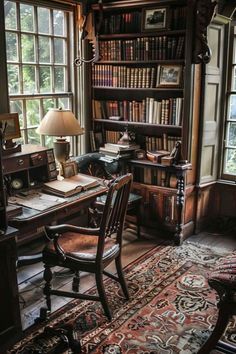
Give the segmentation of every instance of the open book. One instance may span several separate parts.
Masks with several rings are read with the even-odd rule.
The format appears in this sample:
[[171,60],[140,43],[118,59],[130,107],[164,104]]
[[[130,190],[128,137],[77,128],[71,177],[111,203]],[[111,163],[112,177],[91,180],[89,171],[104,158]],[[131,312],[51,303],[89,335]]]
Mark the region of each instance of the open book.
[[88,176],[80,173],[76,175],[69,178],[65,178],[61,181],[57,180],[45,183],[44,184],[43,190],[46,192],[65,197],[71,196],[78,193],[82,190],[86,190],[90,188],[92,188],[98,185],[99,185],[99,181],[94,177]]

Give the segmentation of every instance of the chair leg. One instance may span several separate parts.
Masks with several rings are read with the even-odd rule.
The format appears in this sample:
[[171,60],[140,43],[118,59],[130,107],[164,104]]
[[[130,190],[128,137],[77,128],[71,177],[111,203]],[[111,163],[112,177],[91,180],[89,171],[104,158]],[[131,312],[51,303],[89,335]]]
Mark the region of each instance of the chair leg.
[[45,285],[43,291],[45,296],[46,302],[47,307],[50,312],[51,312],[51,303],[50,292],[51,288],[52,272],[50,266],[46,265],[45,266],[44,275]]
[[229,309],[231,308],[230,304],[226,304],[224,303],[220,305],[220,307],[218,317],[215,327],[213,331],[208,339],[199,351],[198,354],[209,354],[211,350],[213,350],[216,345],[224,332],[225,329],[227,325],[232,314],[231,310]]
[[104,312],[107,317],[110,322],[112,318],[112,317],[108,304],[108,302],[104,287],[103,282],[103,275],[101,271],[97,271],[95,275],[97,288],[101,303],[103,307]]
[[126,299],[129,300],[129,294],[128,289],[123,272],[121,262],[121,258],[119,257],[118,256],[115,260],[116,268],[120,284]]
[[140,228],[141,223],[140,222],[142,218],[141,217],[141,204],[140,202],[136,208],[136,212],[137,226],[137,238],[140,239],[141,237],[140,229],[141,227]]
[[80,279],[80,275],[79,271],[75,271],[75,272],[72,283],[72,290],[75,292],[79,292]]

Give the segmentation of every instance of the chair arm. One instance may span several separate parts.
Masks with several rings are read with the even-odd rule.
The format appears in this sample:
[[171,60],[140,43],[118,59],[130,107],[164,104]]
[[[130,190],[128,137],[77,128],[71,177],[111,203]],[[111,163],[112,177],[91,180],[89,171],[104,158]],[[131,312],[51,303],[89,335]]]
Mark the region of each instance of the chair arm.
[[88,235],[99,235],[100,228],[89,228],[76,226],[68,224],[60,224],[62,225],[49,226],[45,226],[45,230],[47,235],[50,239],[53,239],[55,235],[56,234],[60,234],[66,232],[75,232],[82,233]]

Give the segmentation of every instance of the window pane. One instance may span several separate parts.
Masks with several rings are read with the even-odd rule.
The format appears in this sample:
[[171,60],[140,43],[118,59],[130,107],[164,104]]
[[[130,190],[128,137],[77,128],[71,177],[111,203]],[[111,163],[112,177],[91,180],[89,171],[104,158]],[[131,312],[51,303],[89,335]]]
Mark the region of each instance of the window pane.
[[55,63],[59,63],[64,64],[65,62],[65,58],[64,51],[65,49],[64,44],[64,40],[62,39],[54,39],[54,43],[55,59]]
[[40,138],[39,134],[36,133],[36,129],[29,129],[28,132],[28,142],[29,144],[33,144],[40,145]]
[[65,78],[64,69],[63,67],[56,67],[54,72],[55,78],[55,91],[58,92],[63,92],[65,90],[64,83],[65,82],[64,79]]
[[233,49],[233,64],[236,64],[236,38],[234,38]]
[[71,108],[69,106],[69,99],[67,98],[59,98],[58,103],[58,107],[62,107],[63,109],[67,109]]
[[8,82],[9,94],[14,94],[19,93],[19,70],[18,65],[14,65],[8,64],[7,69],[8,67]]
[[38,126],[40,121],[39,116],[39,109],[40,105],[39,104],[39,100],[28,100],[26,103],[26,110],[27,122],[27,126],[28,128],[34,126],[32,127]]
[[45,136],[45,145],[49,148],[53,148],[53,142],[55,138],[51,136]]
[[231,122],[229,123],[228,140],[228,144],[226,145],[229,145],[231,147],[235,147],[236,149],[236,122]]
[[236,120],[236,95],[231,95],[230,98],[229,114],[229,119],[231,119]]
[[39,6],[38,11],[38,29],[39,33],[44,33],[49,34],[50,22],[50,12],[49,10],[45,8],[40,8]]
[[6,46],[7,56],[7,60],[12,61],[18,61],[17,41],[17,35],[13,33],[6,32]]
[[21,35],[21,39],[22,57],[22,62],[26,62],[27,63],[31,62],[35,62],[35,48],[34,35]]
[[51,62],[50,55],[50,38],[46,37],[39,36],[39,62],[44,63],[49,63]]
[[15,101],[10,101],[10,112],[15,113],[15,112],[18,113],[19,117],[19,122],[20,126],[23,126],[23,115],[22,104],[23,104],[21,100],[13,100]]
[[36,91],[35,71],[35,67],[32,65],[23,65],[22,71],[23,73],[23,93],[35,93]]
[[53,10],[53,23],[54,35],[65,35],[64,26],[64,15],[62,11]]
[[16,16],[16,7],[15,3],[14,3],[10,1],[5,1],[4,5],[5,17],[5,25],[6,29],[16,29],[17,25]]
[[40,88],[40,92],[51,92],[51,74],[50,67],[40,67],[39,72],[39,78]]
[[56,107],[55,100],[53,99],[44,99],[43,102],[43,115],[45,115],[48,111],[50,108],[54,108]]
[[225,172],[229,174],[233,174],[236,175],[236,149],[226,149],[226,159],[225,168]]
[[28,5],[24,4],[20,4],[20,16],[21,30],[24,31],[29,31],[34,32],[34,23],[33,10],[33,6]]

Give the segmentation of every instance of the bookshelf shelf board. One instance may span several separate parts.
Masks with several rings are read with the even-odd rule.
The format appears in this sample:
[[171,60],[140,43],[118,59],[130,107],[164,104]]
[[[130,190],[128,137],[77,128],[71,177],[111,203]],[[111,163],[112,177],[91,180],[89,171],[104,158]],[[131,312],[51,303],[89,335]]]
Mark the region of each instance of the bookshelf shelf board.
[[144,128],[148,127],[152,128],[154,127],[158,129],[158,132],[161,132],[162,130],[165,132],[175,132],[181,134],[182,126],[170,125],[161,125],[153,124],[142,122],[133,122],[121,120],[122,121],[117,121],[109,119],[94,119],[94,122],[108,125],[127,126],[134,126]]
[[[100,34],[99,37],[100,40],[108,40],[132,38],[152,37],[154,37],[154,33],[152,32],[148,33],[149,32],[145,33],[145,36],[144,33],[128,33],[110,34]],[[163,32],[158,32],[158,36],[155,32],[155,37],[165,36],[168,35],[168,36],[175,35],[185,35],[186,31],[187,30],[182,29],[180,30],[170,30]]]
[[156,60],[140,61],[136,60],[128,61],[122,60],[118,61],[98,60],[100,61],[96,64],[107,64],[111,65],[112,64],[119,65],[126,64],[130,65],[145,64],[143,65],[150,64],[170,64],[174,65],[176,64],[180,64],[184,65],[185,64],[185,60],[183,59],[170,59],[168,60]]
[[149,92],[177,92],[181,93],[183,92],[183,88],[175,88],[171,87],[165,88],[167,87],[155,88],[134,88],[120,87],[102,86],[93,86],[93,89],[98,90],[113,90],[124,91],[122,90],[129,91],[141,91],[139,92],[145,91],[146,93]]
[[[120,2],[116,2],[104,3],[103,6],[103,10],[106,11],[112,10],[113,11],[117,9],[118,10],[123,10],[131,7],[132,9],[136,8],[140,8],[147,7],[147,1],[145,0],[141,1],[129,0],[124,0]],[[171,5],[171,4],[176,5],[176,0],[159,0],[158,3],[158,7],[162,6]],[[155,5],[156,7],[157,1],[155,0],[149,0],[148,2],[148,6],[152,6]],[[92,6],[93,10],[100,10],[99,4],[95,4]],[[186,5],[186,0],[182,0],[184,1],[178,1],[178,6],[185,5]]]
[[161,164],[155,163],[152,162],[146,159],[142,160],[133,159],[129,160],[129,163],[135,165],[145,168],[145,166],[151,167],[155,168],[155,167],[160,169],[165,170],[171,173],[171,172],[173,173],[179,170],[180,171],[190,170],[191,168],[191,164],[189,163],[181,165],[176,165],[166,166]]

